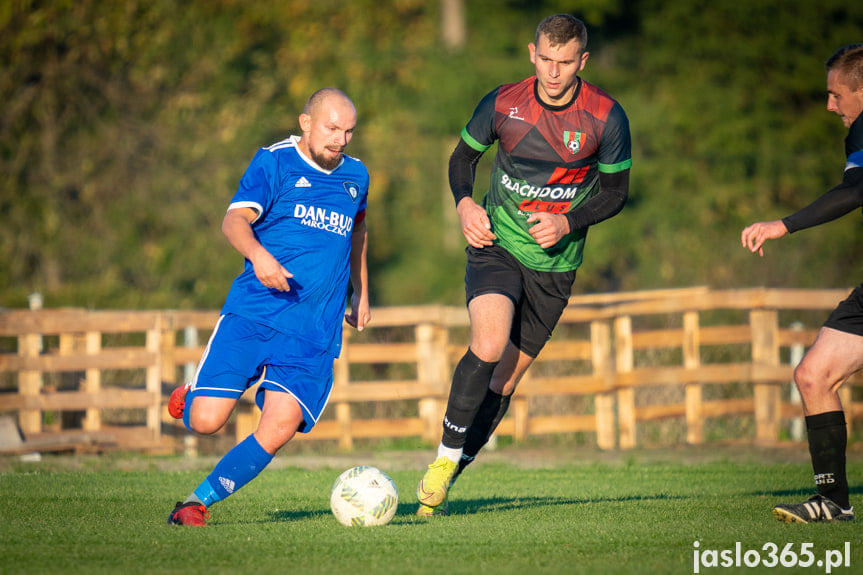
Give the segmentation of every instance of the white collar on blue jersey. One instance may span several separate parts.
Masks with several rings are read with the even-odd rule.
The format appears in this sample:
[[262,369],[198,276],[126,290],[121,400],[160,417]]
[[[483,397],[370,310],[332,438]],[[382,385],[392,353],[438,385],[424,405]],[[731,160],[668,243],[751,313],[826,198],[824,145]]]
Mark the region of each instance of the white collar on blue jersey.
[[293,135],[288,138],[293,144],[299,156],[311,167],[326,174],[330,174],[340,167],[344,162],[344,153],[343,153],[339,163],[334,169],[330,170],[325,169],[320,166],[313,160],[305,155],[301,150],[298,145],[301,138],[300,136]]

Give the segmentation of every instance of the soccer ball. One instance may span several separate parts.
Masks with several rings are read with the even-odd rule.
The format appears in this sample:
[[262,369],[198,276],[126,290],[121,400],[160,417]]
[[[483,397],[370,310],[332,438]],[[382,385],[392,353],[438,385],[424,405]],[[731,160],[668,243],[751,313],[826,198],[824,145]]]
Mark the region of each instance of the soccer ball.
[[389,476],[373,466],[357,466],[343,472],[336,480],[331,490],[330,506],[333,514],[340,523],[346,526],[369,526],[384,525],[390,522],[396,512],[398,504],[398,492],[396,486]]

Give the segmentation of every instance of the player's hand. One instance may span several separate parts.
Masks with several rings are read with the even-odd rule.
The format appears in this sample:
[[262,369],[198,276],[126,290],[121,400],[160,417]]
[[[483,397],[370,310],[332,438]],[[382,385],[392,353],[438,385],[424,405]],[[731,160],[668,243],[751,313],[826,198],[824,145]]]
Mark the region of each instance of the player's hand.
[[356,292],[351,296],[351,313],[344,316],[347,323],[359,331],[363,331],[366,324],[368,324],[371,318],[370,311],[370,306],[367,298],[360,298]]
[[491,223],[485,209],[481,206],[475,203],[472,198],[464,198],[457,204],[457,210],[460,220],[463,234],[468,243],[475,248],[482,248],[492,245],[497,236],[491,230]]
[[279,263],[279,261],[264,249],[260,249],[252,262],[254,270],[256,276],[263,285],[269,288],[284,292],[290,291],[288,279],[294,277],[291,273]]
[[742,231],[741,238],[742,245],[753,253],[757,252],[763,258],[763,246],[767,239],[776,239],[780,238],[788,233],[786,226],[781,220],[775,220],[766,222],[758,222],[747,227]]
[[569,223],[565,216],[546,212],[533,212],[526,221],[529,223],[537,222],[529,228],[529,232],[542,249],[546,249],[555,245],[566,235],[570,232]]

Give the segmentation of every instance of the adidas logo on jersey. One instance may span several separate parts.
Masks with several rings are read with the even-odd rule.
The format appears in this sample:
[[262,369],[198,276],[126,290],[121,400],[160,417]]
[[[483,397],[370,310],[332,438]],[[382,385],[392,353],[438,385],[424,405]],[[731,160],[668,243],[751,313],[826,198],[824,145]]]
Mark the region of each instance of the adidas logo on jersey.
[[311,187],[311,183],[303,176],[301,176],[297,181],[295,184],[295,188],[309,188]]

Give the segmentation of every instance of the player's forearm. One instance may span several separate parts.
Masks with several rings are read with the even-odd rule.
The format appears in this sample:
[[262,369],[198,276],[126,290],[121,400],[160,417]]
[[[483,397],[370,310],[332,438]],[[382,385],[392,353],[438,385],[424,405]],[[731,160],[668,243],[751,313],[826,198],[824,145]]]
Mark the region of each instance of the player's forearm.
[[829,222],[846,214],[863,205],[863,168],[856,168],[845,171],[842,183],[827,192],[810,204],[793,214],[781,219],[790,233]]
[[461,138],[450,158],[449,165],[449,181],[451,190],[453,194],[456,206],[466,197],[472,197],[475,177],[475,168],[482,154],[472,148]]
[[247,259],[254,262],[256,255],[262,251],[266,251],[254,235],[249,218],[249,214],[244,212],[245,209],[229,210],[224,219],[222,225],[222,231],[232,246],[242,255]]
[[600,191],[581,206],[565,214],[571,231],[588,227],[610,218],[622,210],[628,197],[629,181],[629,169],[613,174],[599,173],[599,180]]
[[368,272],[367,259],[368,237],[367,228],[364,220],[353,231],[351,240],[350,269],[350,276],[352,287],[354,292],[364,299],[368,299]]

